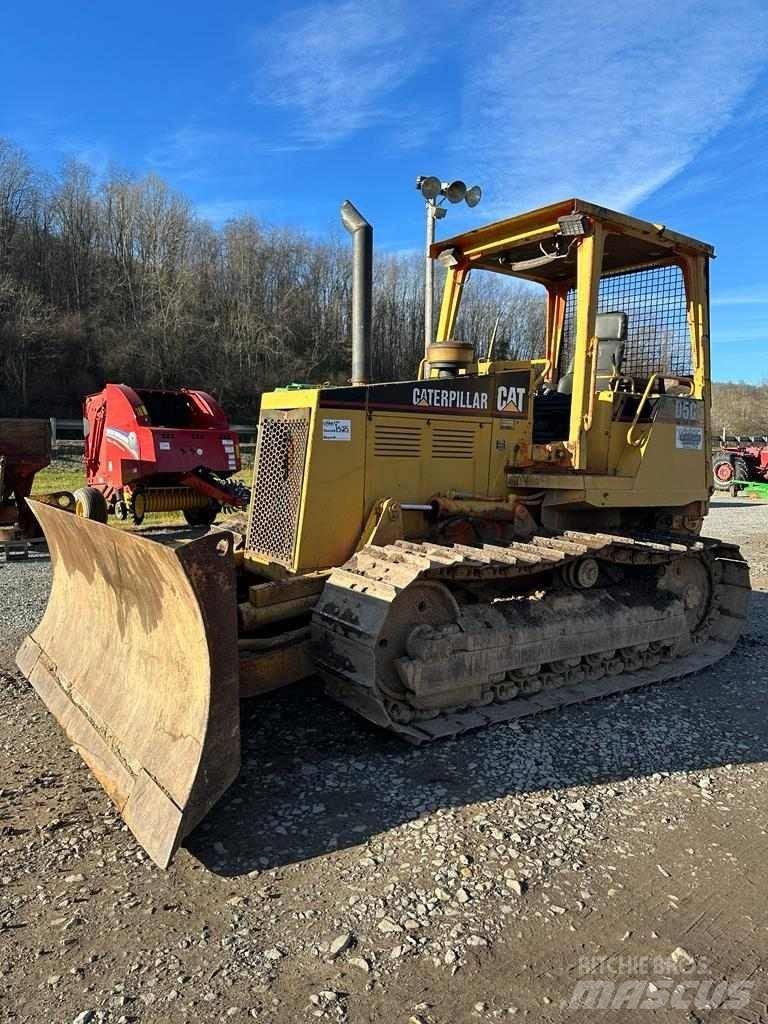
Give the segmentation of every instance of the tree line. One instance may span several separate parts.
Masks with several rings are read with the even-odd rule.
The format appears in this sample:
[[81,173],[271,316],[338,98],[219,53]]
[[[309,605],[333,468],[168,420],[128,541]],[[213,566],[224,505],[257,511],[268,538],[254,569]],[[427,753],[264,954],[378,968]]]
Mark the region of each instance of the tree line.
[[[190,201],[153,173],[139,178],[113,169],[99,180],[86,165],[70,160],[56,177],[38,173],[22,150],[0,138],[0,416],[77,416],[82,397],[110,380],[142,386],[191,386],[213,391],[235,421],[253,421],[261,391],[294,381],[343,383],[348,377],[351,358],[351,248],[345,234],[318,240],[296,229],[266,224],[246,215],[216,227],[197,215]],[[414,255],[376,255],[372,365],[376,380],[413,377],[423,348],[423,259]],[[544,328],[541,298],[521,284],[483,275],[486,279],[473,285],[463,310],[463,327],[473,339],[489,339],[496,329],[497,353],[525,359],[536,352]]]
[[727,435],[768,435],[768,382],[758,385],[753,385],[742,383],[724,382],[713,384],[712,411],[712,424],[713,434],[721,435],[724,429]]
[[[111,380],[142,386],[191,386],[214,392],[235,421],[254,422],[261,391],[292,382],[343,383],[348,377],[351,358],[351,246],[343,233],[322,239],[243,215],[217,228],[197,215],[191,202],[153,173],[139,178],[114,169],[99,178],[84,164],[70,160],[55,177],[38,172],[21,149],[0,137],[0,416],[79,416],[81,398]],[[376,380],[412,378],[423,350],[423,260],[420,254],[375,254],[372,370]],[[515,358],[538,356],[545,324],[541,293],[499,275],[477,274],[467,286],[456,334],[482,347],[496,335],[495,354]],[[713,427],[717,432],[762,433],[768,430],[768,385],[715,384],[713,388]]]

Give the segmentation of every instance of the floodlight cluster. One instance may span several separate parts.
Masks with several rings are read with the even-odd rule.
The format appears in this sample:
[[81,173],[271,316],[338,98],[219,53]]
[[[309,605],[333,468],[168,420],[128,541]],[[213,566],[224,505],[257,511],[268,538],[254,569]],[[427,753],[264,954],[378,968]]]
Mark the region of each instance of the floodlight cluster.
[[445,199],[454,204],[464,200],[471,209],[481,201],[482,191],[479,185],[467,186],[461,179],[450,182],[443,181],[435,176],[419,175],[416,180],[416,187],[428,203],[434,204]]

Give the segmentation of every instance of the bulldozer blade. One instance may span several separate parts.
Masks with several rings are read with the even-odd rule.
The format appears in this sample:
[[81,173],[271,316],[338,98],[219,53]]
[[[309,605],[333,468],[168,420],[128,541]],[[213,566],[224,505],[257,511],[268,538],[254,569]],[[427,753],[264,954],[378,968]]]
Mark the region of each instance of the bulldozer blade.
[[46,536],[53,567],[52,589],[44,617],[17,653],[17,664],[67,734],[74,747],[103,786],[137,840],[160,867],[166,868],[183,837],[201,820],[239,773],[240,759],[239,702],[235,576],[231,534],[220,533],[172,547],[31,500],[30,505]]

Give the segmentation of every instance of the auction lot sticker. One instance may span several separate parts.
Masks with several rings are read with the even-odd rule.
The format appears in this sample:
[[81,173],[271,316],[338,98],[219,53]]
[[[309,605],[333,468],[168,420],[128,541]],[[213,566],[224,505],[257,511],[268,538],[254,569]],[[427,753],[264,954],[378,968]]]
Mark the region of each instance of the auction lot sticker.
[[704,432],[702,428],[693,426],[676,426],[676,446],[678,449],[693,450],[701,450],[703,447],[703,442]]
[[323,434],[322,432],[323,440],[332,441],[351,441],[351,419],[326,419],[324,418],[322,422]]

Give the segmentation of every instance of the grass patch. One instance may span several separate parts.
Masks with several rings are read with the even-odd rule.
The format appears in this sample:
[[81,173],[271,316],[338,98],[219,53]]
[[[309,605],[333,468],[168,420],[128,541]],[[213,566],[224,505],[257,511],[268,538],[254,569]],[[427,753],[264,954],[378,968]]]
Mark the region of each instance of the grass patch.
[[[51,464],[36,475],[32,495],[57,491],[68,491],[73,492],[86,485],[84,467],[81,455],[77,453],[72,455],[58,455]],[[186,521],[180,511],[169,513],[155,513],[145,516],[144,525],[185,525]],[[234,476],[250,487],[252,475],[252,466],[247,466]],[[110,524],[117,527],[127,529],[133,528],[133,522],[120,523],[115,517],[110,517]]]
[[32,497],[36,493],[43,493],[60,490],[73,491],[85,485],[85,477],[83,464],[81,458],[77,456],[63,458],[58,458],[36,475],[33,488]]

